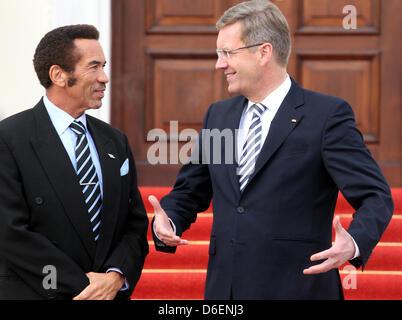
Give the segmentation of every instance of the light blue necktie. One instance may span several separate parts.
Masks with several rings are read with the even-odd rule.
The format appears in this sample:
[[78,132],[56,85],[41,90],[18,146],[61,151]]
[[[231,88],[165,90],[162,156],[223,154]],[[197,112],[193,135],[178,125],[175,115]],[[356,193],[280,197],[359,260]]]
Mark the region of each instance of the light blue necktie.
[[97,241],[99,237],[99,229],[101,221],[100,214],[102,207],[102,202],[100,185],[94,164],[91,157],[88,141],[86,135],[86,130],[84,125],[80,121],[75,121],[69,126],[77,136],[75,151],[77,167],[77,173],[80,185],[81,185],[91,224],[92,230],[94,234],[94,240]]
[[252,105],[253,115],[252,120],[242,152],[239,163],[238,169],[240,188],[241,193],[247,184],[250,177],[254,171],[255,165],[257,159],[261,148],[262,136],[261,116],[266,109],[266,107],[260,103]]

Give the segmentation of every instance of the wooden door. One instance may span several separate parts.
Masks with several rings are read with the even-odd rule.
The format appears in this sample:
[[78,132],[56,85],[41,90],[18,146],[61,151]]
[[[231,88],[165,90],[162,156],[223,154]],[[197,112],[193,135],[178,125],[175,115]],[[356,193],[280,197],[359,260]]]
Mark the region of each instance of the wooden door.
[[[112,5],[112,124],[127,133],[136,159],[140,185],[172,185],[181,165],[177,155],[188,142],[182,140],[177,147],[168,142],[178,140],[178,135],[185,129],[199,130],[206,110],[212,102],[229,97],[223,75],[214,69],[216,58],[216,36],[215,23],[226,9],[242,1],[232,0],[113,0]],[[401,22],[399,17],[402,2],[398,0],[274,0],[287,18],[292,32],[293,48],[288,67],[289,74],[305,88],[341,97],[348,101],[353,107],[358,125],[363,134],[366,143],[392,187],[402,186],[401,146],[400,55]],[[167,163],[150,164],[149,155],[156,142],[151,133],[156,127],[167,134],[158,138],[167,140],[166,157]]]

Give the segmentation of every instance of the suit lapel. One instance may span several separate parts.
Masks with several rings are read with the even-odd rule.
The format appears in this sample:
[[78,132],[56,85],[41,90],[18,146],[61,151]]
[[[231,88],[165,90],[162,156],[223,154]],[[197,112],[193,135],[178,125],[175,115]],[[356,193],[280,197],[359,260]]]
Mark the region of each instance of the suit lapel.
[[77,176],[69,157],[53,125],[41,99],[41,102],[33,109],[36,123],[37,135],[31,139],[31,143],[48,177],[48,178],[65,210],[65,211],[81,240],[83,245],[92,260],[95,252],[95,243],[91,235],[92,233],[87,211],[81,189],[78,182]]
[[298,107],[304,104],[302,90],[296,82],[292,78],[292,85],[290,90],[278,110],[271,124],[270,129],[263,145],[255,166],[255,169],[248,182],[246,188],[261,169],[274,154],[294,128],[299,124],[303,117],[303,113]]
[[103,200],[101,217],[100,234],[97,245],[94,269],[95,270],[101,266],[107,255],[113,238],[119,207],[121,183],[120,182],[120,166],[124,161],[126,159],[119,159],[116,148],[112,140],[104,135],[101,127],[89,116],[87,116],[87,125],[96,146],[100,162],[102,172],[103,188]]
[[[238,167],[236,158],[237,138],[237,130],[238,130],[242,113],[247,102],[247,98],[243,97],[237,103],[229,108],[231,110],[225,115],[227,118],[228,124],[227,128],[231,129],[234,134],[235,132],[235,139],[233,139],[233,154],[234,160],[232,164],[226,164],[225,166],[228,171],[228,175],[236,198],[240,198],[240,192],[239,177],[237,174],[237,169]],[[224,145],[222,143],[222,148]]]

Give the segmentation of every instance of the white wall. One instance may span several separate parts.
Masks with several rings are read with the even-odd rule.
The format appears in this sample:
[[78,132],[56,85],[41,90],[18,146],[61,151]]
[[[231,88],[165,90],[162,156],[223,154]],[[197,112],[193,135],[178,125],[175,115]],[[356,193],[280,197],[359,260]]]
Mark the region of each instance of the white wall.
[[[44,89],[40,84],[33,67],[32,59],[37,45],[44,34],[53,29],[63,25],[83,23],[92,24],[96,26],[100,32],[100,42],[103,48],[105,56],[108,62],[106,72],[110,77],[111,59],[110,49],[111,37],[111,15],[110,0],[0,0],[0,37],[1,41],[0,60],[0,71],[2,75],[0,79],[0,119],[34,106],[44,93]],[[105,121],[110,123],[110,82],[101,109],[88,111],[89,113]]]
[[32,60],[36,46],[42,37],[49,29],[51,22],[51,0],[38,0],[34,1],[24,0],[2,0],[0,3],[0,31],[1,47],[0,54],[0,71],[2,75],[0,78],[0,117],[5,117],[33,106],[38,102],[44,91],[39,82],[34,71]]

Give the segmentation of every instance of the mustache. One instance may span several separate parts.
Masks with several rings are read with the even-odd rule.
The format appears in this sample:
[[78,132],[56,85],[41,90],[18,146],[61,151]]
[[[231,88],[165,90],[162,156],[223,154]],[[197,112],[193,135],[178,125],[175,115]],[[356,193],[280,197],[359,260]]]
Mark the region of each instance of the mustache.
[[104,84],[102,85],[101,85],[97,87],[94,88],[94,91],[101,91],[106,90],[106,85]]

